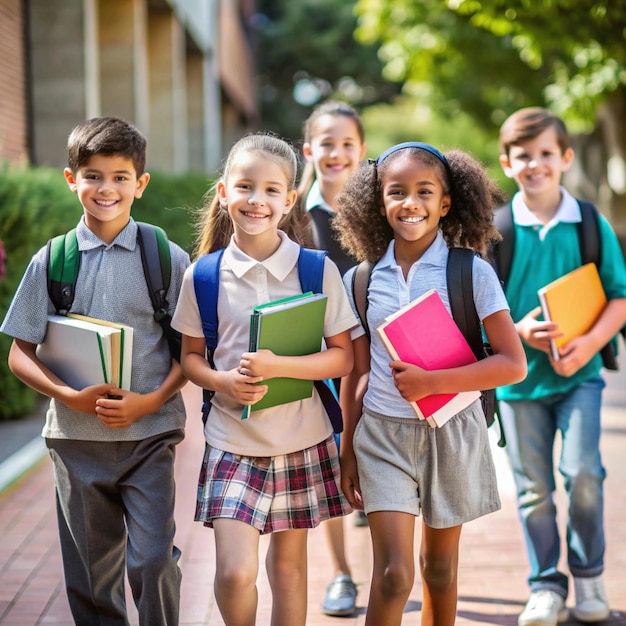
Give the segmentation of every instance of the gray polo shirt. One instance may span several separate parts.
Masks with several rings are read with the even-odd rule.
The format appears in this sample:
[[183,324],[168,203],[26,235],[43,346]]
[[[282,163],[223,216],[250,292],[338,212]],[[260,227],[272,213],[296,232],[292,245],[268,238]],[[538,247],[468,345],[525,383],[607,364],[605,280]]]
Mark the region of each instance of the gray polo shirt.
[[[77,237],[81,260],[72,312],[130,325],[134,328],[133,363],[131,378],[131,390],[143,394],[158,388],[169,372],[171,365],[169,350],[161,328],[153,319],[153,310],[145,280],[139,247],[137,243],[137,224],[132,218],[109,246],[88,229],[82,217],[77,227]],[[181,393],[174,396],[158,410],[125,429],[108,429],[95,416],[75,411],[52,398],[42,435],[50,438],[104,441],[139,440],[171,430],[184,428],[185,412]],[[45,337],[48,314],[56,312],[47,294],[47,281],[46,248],[42,247],[33,257],[28,266],[0,329],[4,333],[31,343],[40,344]],[[189,255],[177,245],[170,242],[172,266],[170,287],[167,296],[170,312],[174,312],[184,272],[189,263]]]
[[[411,268],[406,281],[394,255],[394,242],[392,241],[384,255],[374,268],[370,279],[367,319],[371,334],[371,367],[367,391],[364,397],[364,406],[383,415],[407,418],[416,418],[416,414],[408,402],[403,399],[393,383],[391,370],[388,365],[391,359],[375,329],[383,322],[385,317],[394,313],[431,289],[437,289],[446,307],[450,311],[446,275],[448,248],[440,231],[434,242]],[[481,321],[497,311],[510,309],[494,270],[486,261],[476,258],[473,264],[473,288],[476,310]],[[353,269],[344,276],[344,283],[354,310],[351,284]]]

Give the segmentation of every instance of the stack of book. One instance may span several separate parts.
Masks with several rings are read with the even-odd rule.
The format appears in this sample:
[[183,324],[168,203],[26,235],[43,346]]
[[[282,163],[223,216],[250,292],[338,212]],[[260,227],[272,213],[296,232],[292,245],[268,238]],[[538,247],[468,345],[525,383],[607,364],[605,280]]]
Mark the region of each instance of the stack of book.
[[36,353],[39,359],[67,384],[78,390],[94,384],[113,383],[121,389],[130,390],[133,340],[133,327],[90,317],[70,313],[66,316],[52,315],[48,316],[47,332],[43,342],[37,348]]

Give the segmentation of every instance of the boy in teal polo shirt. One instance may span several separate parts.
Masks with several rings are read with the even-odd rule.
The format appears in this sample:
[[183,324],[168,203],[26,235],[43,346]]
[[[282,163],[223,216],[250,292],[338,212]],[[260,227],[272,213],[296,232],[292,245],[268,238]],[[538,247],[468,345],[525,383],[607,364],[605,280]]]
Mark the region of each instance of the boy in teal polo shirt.
[[544,108],[520,109],[506,120],[500,131],[500,161],[506,175],[514,179],[519,189],[512,201],[515,242],[513,259],[505,291],[528,361],[528,376],[523,382],[498,389],[500,409],[517,490],[518,505],[530,563],[530,598],[518,620],[519,626],[552,626],[567,618],[568,575],[559,571],[560,541],[554,498],[553,450],[556,432],[561,432],[562,448],[559,464],[569,502],[567,537],[567,563],[574,580],[576,602],[574,617],[585,622],[598,622],[610,616],[602,579],[605,547],[603,521],[603,482],[605,475],[599,448],[601,396],[604,385],[600,372],[603,363],[599,352],[626,322],[626,269],[619,243],[608,222],[600,216],[601,258],[599,272],[609,303],[591,331],[561,347],[559,361],[550,356],[550,340],[559,336],[558,325],[543,320],[536,290],[582,264],[577,228],[582,216],[577,201],[561,185],[561,175],[571,167],[574,156],[564,122]]

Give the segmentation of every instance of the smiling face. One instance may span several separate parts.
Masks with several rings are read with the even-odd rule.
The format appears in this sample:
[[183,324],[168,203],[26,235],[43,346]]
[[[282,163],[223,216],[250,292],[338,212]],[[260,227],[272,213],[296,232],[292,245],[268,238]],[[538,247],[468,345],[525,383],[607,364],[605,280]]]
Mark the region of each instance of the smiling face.
[[437,234],[440,218],[448,213],[450,206],[450,196],[446,193],[442,184],[438,167],[424,163],[419,157],[406,152],[402,152],[395,155],[386,167],[381,181],[382,203],[381,213],[385,216],[394,233],[397,248],[407,246],[414,248],[419,256],[431,245]]
[[547,198],[553,195],[560,196],[560,183],[562,174],[570,168],[574,155],[573,151],[570,147],[563,151],[559,143],[555,127],[549,127],[536,137],[511,146],[508,155],[501,155],[500,162],[507,176],[514,179],[524,197],[530,200],[537,198]]
[[253,241],[257,248],[265,242],[274,245],[278,240],[277,230],[282,217],[289,213],[296,199],[296,191],[290,188],[290,181],[285,170],[277,160],[270,155],[258,152],[246,152],[238,155],[237,160],[230,168],[225,182],[219,181],[217,188],[220,205],[228,210],[234,229],[235,239],[242,250],[247,247],[246,243]]
[[325,196],[325,190],[334,195],[342,188],[350,173],[354,171],[360,161],[364,158],[366,147],[361,138],[358,126],[352,118],[346,115],[338,114],[325,114],[316,119],[311,128],[311,140],[303,145],[303,153],[307,161],[311,162],[314,166],[316,178],[319,183],[326,201],[332,204],[332,199]]
[[121,156],[109,156],[94,154],[74,174],[68,167],[63,172],[71,190],[76,193],[83,207],[87,226],[104,241],[110,242],[115,235],[128,223],[133,202],[137,198],[141,197],[149,181],[149,174],[145,173],[138,177],[132,159]]

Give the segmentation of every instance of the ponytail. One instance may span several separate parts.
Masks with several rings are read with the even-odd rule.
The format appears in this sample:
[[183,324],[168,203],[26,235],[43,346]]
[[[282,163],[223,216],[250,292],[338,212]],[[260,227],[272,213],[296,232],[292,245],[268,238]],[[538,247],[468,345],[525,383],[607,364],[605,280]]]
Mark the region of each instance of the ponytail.
[[200,209],[200,217],[198,222],[195,248],[192,257],[196,259],[201,256],[222,248],[226,247],[230,241],[233,232],[233,225],[227,209],[220,204],[216,190],[217,182],[206,196],[207,200]]

